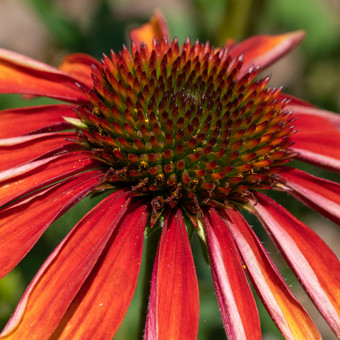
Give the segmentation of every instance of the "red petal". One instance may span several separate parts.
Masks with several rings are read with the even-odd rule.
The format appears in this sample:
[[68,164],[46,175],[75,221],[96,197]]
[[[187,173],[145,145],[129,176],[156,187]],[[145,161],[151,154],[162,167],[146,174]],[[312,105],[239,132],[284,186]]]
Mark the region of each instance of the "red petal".
[[231,56],[237,58],[242,54],[244,58],[244,62],[239,77],[246,73],[250,66],[260,66],[260,70],[267,67],[296,47],[303,39],[306,34],[302,31],[293,32],[274,36],[262,35],[258,35],[250,38],[232,47],[230,51]]
[[136,287],[141,261],[143,246],[143,237],[147,216],[145,205],[131,207],[124,217],[124,221],[121,227],[116,229],[104,252],[72,303],[58,327],[50,340],[57,339],[111,339],[119,327],[129,306]]
[[295,158],[299,159],[312,164],[334,171],[339,172],[340,170],[340,133],[335,131],[331,133],[328,131],[304,131],[302,130],[291,136],[291,140],[295,143],[290,149],[298,154]]
[[61,183],[27,197],[3,209],[0,214],[0,277],[2,277],[12,270],[30,250],[50,224],[90,192],[94,187],[100,183],[99,179],[103,174],[100,170],[81,174]]
[[139,47],[143,41],[147,46],[151,47],[153,39],[155,38],[160,41],[165,37],[170,41],[170,36],[168,28],[166,21],[164,17],[160,11],[155,11],[154,14],[148,23],[145,24],[138,28],[130,30],[130,37],[133,42]]
[[82,82],[91,88],[93,84],[93,81],[91,75],[92,71],[91,66],[93,65],[100,66],[100,63],[94,58],[86,54],[78,53],[76,54],[72,54],[65,57],[62,63],[59,68],[61,70],[66,73],[70,74],[73,78],[78,80],[78,81]]
[[299,221],[281,206],[264,195],[260,193],[255,193],[256,201],[253,208],[257,216],[283,255],[313,301],[317,307],[337,336],[340,336],[340,263],[334,254],[315,232]]
[[313,108],[315,106],[310,103],[309,102],[294,96],[282,92],[278,94],[278,101],[282,101],[283,99],[287,100],[288,98],[289,105],[296,106],[294,105],[300,106]]
[[48,105],[46,106],[40,106],[24,108],[12,109],[0,111],[0,138],[8,138],[22,135],[30,133],[47,132],[65,129],[65,128],[70,126],[62,117],[69,117],[76,118],[75,114],[71,109],[69,105]]
[[231,232],[240,252],[248,274],[257,292],[272,318],[282,333],[285,339],[321,339],[319,332],[309,316],[293,295],[279,272],[256,235],[238,211],[234,210],[228,210],[224,211],[219,211],[223,220],[227,225]]
[[20,168],[14,168],[13,171],[7,170],[0,173],[0,174],[11,176],[9,179],[2,182],[0,188],[0,206],[9,202],[14,199],[19,197],[24,194],[31,192],[46,185],[80,172],[93,168],[98,167],[98,163],[93,160],[91,152],[74,152],[67,154],[53,157],[43,160],[33,162]]
[[[284,99],[288,100],[288,104],[285,109],[293,110],[295,115],[300,118],[301,116],[314,117],[313,120],[317,117],[321,119],[325,119],[335,127],[338,128],[340,127],[340,115],[326,110],[322,110],[315,107],[310,103],[306,101],[301,99],[281,92],[278,96],[278,101],[282,101]],[[306,124],[308,119],[306,118]],[[322,125],[326,123],[323,122]]]
[[1,76],[0,87],[0,93],[16,93],[37,96],[44,96],[63,100],[68,102],[77,103],[89,102],[81,90],[76,84],[76,79],[61,71],[46,64],[42,63],[30,58],[4,49],[0,49],[0,72]]
[[295,169],[283,167],[278,175],[279,175],[281,179],[292,191],[290,194],[308,206],[322,214],[338,224],[340,224],[340,184],[327,180],[316,177],[302,171]]
[[1,335],[18,339],[48,339],[58,325],[73,299],[76,295],[106,247],[107,243],[116,227],[120,222],[128,204],[127,195],[119,191],[106,198],[87,214],[72,230],[47,259],[25,292],[12,316]]
[[41,156],[48,156],[52,151],[55,155],[59,151],[61,151],[63,147],[76,145],[74,143],[66,139],[74,138],[78,137],[76,133],[43,133],[45,134],[31,135],[4,139],[0,139],[0,157],[1,161],[0,166],[0,171],[11,168],[35,159]]
[[[309,106],[293,105],[295,104],[291,103],[286,108],[293,110],[295,115],[300,119],[296,120],[299,121],[302,119],[306,122],[310,119],[316,120],[318,118],[320,121],[319,129],[323,130],[331,125],[333,130],[335,128],[340,129],[340,116],[339,114]],[[317,125],[316,126],[317,129]]]
[[150,298],[144,339],[197,339],[199,315],[199,297],[197,279],[190,246],[182,215],[179,209],[176,213],[170,213],[166,219],[159,245],[157,253],[152,277]]
[[211,269],[218,301],[220,308],[223,322],[228,339],[261,339],[260,323],[257,308],[254,298],[247,281],[238,252],[231,235],[227,227],[221,218],[214,209],[210,209],[204,219],[204,226],[208,247]]
[[331,121],[326,118],[319,115],[307,114],[308,113],[302,114],[302,113],[298,111],[294,111],[294,116],[298,118],[294,121],[294,127],[300,131],[305,132],[314,131],[318,131],[322,130],[323,132],[328,131],[329,131],[329,133],[335,132],[337,131],[336,127]]
[[14,178],[18,177],[36,169],[48,163],[53,160],[54,160],[59,157],[57,156],[39,160],[25,164],[21,165],[8,169],[4,170],[0,172],[0,182],[5,182]]

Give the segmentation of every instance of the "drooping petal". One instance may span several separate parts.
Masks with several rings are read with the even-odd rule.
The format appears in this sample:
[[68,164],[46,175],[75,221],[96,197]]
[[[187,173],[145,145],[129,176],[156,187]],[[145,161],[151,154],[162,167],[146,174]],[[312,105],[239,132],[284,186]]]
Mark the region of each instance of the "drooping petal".
[[230,230],[237,245],[250,278],[258,294],[272,318],[282,333],[285,339],[322,339],[315,325],[308,314],[293,295],[278,270],[254,232],[239,212],[235,210],[227,209],[229,210],[219,212],[223,220],[227,225]]
[[[286,107],[294,111],[294,114],[299,118],[298,121],[303,118],[305,118],[305,120],[310,119],[316,119],[316,117],[325,121],[326,121],[339,131],[340,125],[340,114],[334,113],[330,111],[319,109],[312,106],[297,105],[293,103],[291,103]],[[323,123],[322,128],[323,131],[324,127],[325,123]]]
[[340,132],[333,132],[318,130],[320,131],[307,131],[301,130],[291,136],[291,139],[295,144],[289,148],[299,154],[294,158],[296,158],[314,165],[338,172],[340,171]]
[[14,313],[1,334],[0,339],[48,339],[54,331],[71,303],[103,252],[113,232],[121,220],[128,206],[127,194],[118,191],[104,199],[83,218],[53,252],[45,262],[26,290]]
[[84,103],[88,102],[87,98],[76,84],[77,80],[65,73],[55,68],[20,54],[6,50],[0,48],[0,93],[14,93],[38,96],[44,96],[58,99],[73,103]]
[[0,277],[2,277],[15,267],[29,251],[52,222],[65,213],[70,208],[90,192],[96,185],[100,184],[100,177],[104,174],[99,169],[95,171],[84,173],[37,193],[35,193],[3,209],[0,213]]
[[190,246],[182,215],[179,209],[169,214],[164,225],[157,253],[152,278],[149,304],[144,339],[197,339],[199,315],[199,300],[197,279]]
[[214,209],[209,209],[209,212],[205,214],[204,225],[213,279],[216,293],[221,312],[223,323],[228,339],[261,339],[260,323],[256,304],[245,275],[237,248],[227,227],[221,218]]
[[233,46],[230,51],[231,56],[236,58],[243,55],[244,60],[239,77],[240,77],[246,73],[250,66],[259,66],[261,70],[267,67],[296,47],[303,39],[306,34],[302,31],[293,32],[275,36],[263,35],[258,35],[250,38],[240,43]]
[[153,39],[155,38],[160,41],[165,37],[170,41],[170,35],[168,27],[165,19],[163,15],[160,11],[155,11],[152,17],[149,22],[137,28],[130,30],[129,34],[131,39],[138,47],[144,42],[147,46],[151,47]]
[[282,207],[274,201],[260,193],[255,193],[256,201],[253,205],[253,210],[284,257],[287,261],[309,295],[336,335],[340,337],[340,264],[336,256],[315,232],[298,220]]
[[77,137],[77,133],[42,133],[42,134],[22,136],[4,139],[0,139],[0,156],[1,160],[0,167],[0,171],[2,171],[36,159],[42,156],[49,156],[51,152],[56,153],[66,147],[77,146],[73,142],[68,139]]
[[290,194],[308,206],[322,214],[336,223],[340,225],[340,184],[313,176],[300,170],[286,167],[283,167],[278,175],[285,185],[291,189]]
[[66,56],[59,67],[60,70],[71,75],[75,79],[85,84],[91,88],[93,83],[91,75],[92,71],[91,66],[94,65],[99,66],[100,64],[98,60],[94,58],[89,55],[80,53],[72,54]]
[[63,117],[77,118],[73,110],[71,110],[70,105],[45,105],[43,106],[39,106],[23,108],[11,109],[0,111],[0,138],[10,138],[31,133],[48,132],[60,130],[70,127],[70,124],[65,121]]
[[146,205],[133,206],[127,212],[120,228],[116,228],[105,250],[99,259],[97,263],[70,306],[55,332],[50,339],[77,339],[90,340],[94,338],[101,339],[112,339],[115,333],[119,327],[125,315],[130,303],[135,290],[139,273],[143,247],[143,235],[147,218]]
[[11,172],[11,169],[0,172],[0,178],[5,176],[9,179],[2,181],[0,188],[0,206],[9,202],[12,200],[32,191],[59,180],[66,178],[71,175],[91,169],[99,167],[97,162],[93,160],[91,152],[81,151],[52,157],[42,160],[35,161],[24,166],[15,168]]

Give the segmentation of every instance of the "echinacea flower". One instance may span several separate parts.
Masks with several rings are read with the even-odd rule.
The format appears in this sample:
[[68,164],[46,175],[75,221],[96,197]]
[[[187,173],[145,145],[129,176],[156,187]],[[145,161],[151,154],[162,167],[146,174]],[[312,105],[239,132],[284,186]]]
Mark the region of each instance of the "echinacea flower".
[[58,69],[9,51],[0,50],[0,92],[55,98],[67,103],[3,110],[0,114],[0,205],[0,265],[1,277],[9,273],[30,250],[49,225],[85,196],[103,192],[108,193],[71,231],[48,258],[27,288],[14,313],[1,334],[0,339],[111,339],[121,324],[135,290],[141,262],[144,236],[159,230],[161,234],[154,263],[144,339],[196,339],[198,331],[199,309],[199,290],[188,235],[197,232],[208,251],[213,280],[227,339],[261,339],[259,315],[247,277],[285,339],[321,339],[320,334],[310,317],[294,296],[258,238],[239,211],[244,208],[257,217],[316,306],[336,335],[340,337],[340,267],[338,259],[318,235],[266,195],[272,190],[283,191],[339,224],[340,220],[340,184],[316,177],[288,165],[295,158],[339,173],[340,169],[340,116],[317,108],[308,103],[267,87],[269,78],[255,79],[259,72],[298,45],[305,35],[301,32],[272,36],[255,36],[239,44],[231,42],[219,49],[187,39],[181,48],[176,40],[170,41],[167,25],[161,14],[157,12],[148,24],[131,31],[131,52],[125,46],[117,55],[113,52],[99,61],[87,55],[75,54],[68,56]]

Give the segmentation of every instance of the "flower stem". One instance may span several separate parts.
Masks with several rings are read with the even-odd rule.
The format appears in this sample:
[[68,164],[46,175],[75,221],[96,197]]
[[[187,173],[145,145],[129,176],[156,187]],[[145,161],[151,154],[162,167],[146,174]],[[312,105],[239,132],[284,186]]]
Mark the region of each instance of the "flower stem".
[[254,18],[258,18],[259,10],[263,9],[264,4],[265,0],[259,0],[255,1],[251,0],[229,0],[224,17],[224,19],[218,33],[217,39],[218,44],[222,46],[226,43],[226,39],[229,38],[239,41],[243,39],[248,35],[249,31],[252,27],[253,22]]
[[153,267],[154,262],[156,257],[158,243],[161,232],[161,228],[156,231],[151,232],[147,238],[146,243],[146,257],[145,270],[144,277],[142,299],[140,322],[139,327],[139,339],[143,339],[144,332],[147,313],[151,282]]

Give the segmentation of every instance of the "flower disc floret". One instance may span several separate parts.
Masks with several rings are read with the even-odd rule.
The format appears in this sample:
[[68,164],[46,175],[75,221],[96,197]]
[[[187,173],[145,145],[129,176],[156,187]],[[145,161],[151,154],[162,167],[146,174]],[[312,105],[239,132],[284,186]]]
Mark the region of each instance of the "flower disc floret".
[[242,56],[232,59],[227,48],[215,49],[208,44],[192,43],[188,38],[180,50],[176,38],[171,44],[164,38],[161,42],[154,40],[151,50],[144,43],[139,47],[132,43],[131,54],[125,46],[119,54],[111,53],[111,58],[104,55],[100,67],[93,67],[93,89],[86,93],[92,105],[78,108],[78,115],[86,126],[81,133],[87,145],[108,168],[107,181],[114,185],[131,185],[134,195],[151,195],[154,214],[166,207],[175,207],[179,201],[192,212],[197,212],[202,205],[222,206],[234,201],[242,201],[251,189],[270,189],[274,184],[277,165],[285,163],[293,156],[288,149],[291,144],[289,137],[294,131],[292,113],[284,109],[287,101],[277,99],[281,89],[266,89],[269,77],[255,81],[258,69],[253,66],[241,77]]

